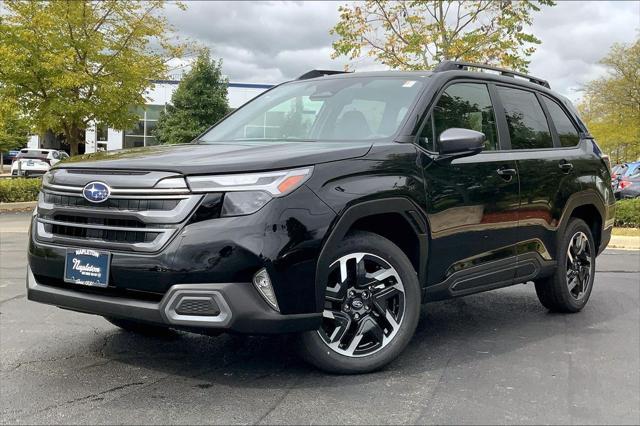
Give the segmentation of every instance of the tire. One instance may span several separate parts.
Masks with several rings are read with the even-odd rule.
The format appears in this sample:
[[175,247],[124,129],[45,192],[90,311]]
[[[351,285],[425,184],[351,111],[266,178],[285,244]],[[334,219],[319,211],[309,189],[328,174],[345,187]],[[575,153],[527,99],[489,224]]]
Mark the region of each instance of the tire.
[[108,322],[128,332],[152,336],[169,336],[175,332],[168,327],[160,325],[155,325],[131,320],[109,317],[104,317]]
[[[537,295],[542,305],[551,311],[566,313],[576,313],[583,309],[589,299],[593,287],[597,249],[589,226],[581,219],[573,218],[568,223],[564,234],[560,239],[557,255],[558,265],[553,275],[547,278],[535,281],[535,287]],[[581,244],[587,244],[583,247],[583,251],[579,251]]]
[[299,340],[299,350],[302,357],[309,363],[326,372],[344,374],[354,374],[370,372],[381,368],[395,359],[405,348],[414,334],[419,318],[421,302],[421,289],[416,272],[411,262],[401,249],[387,239],[374,233],[360,231],[349,234],[338,246],[331,263],[328,284],[325,295],[325,310],[323,314],[323,323],[318,330],[303,333]]

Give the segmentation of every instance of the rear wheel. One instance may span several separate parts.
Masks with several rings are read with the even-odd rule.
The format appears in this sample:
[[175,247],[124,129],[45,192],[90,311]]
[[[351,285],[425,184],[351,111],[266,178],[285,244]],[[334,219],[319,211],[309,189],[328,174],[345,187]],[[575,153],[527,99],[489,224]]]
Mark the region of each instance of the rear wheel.
[[571,313],[580,311],[587,304],[594,282],[596,248],[590,228],[583,220],[574,218],[568,224],[558,249],[558,266],[552,276],[535,282],[535,288],[539,299],[543,306],[553,311]]
[[382,367],[397,357],[410,341],[417,325],[420,309],[420,288],[416,273],[410,261],[402,251],[390,241],[376,234],[365,232],[350,234],[340,245],[329,270],[322,324],[318,330],[305,333],[301,338],[301,353],[307,361],[323,370],[336,373],[360,373],[372,371]]

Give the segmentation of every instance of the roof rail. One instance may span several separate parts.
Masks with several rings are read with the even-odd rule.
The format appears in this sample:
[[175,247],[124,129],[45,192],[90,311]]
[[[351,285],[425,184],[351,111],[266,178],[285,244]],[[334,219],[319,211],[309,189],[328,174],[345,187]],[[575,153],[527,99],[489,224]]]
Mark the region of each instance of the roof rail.
[[449,60],[440,62],[434,69],[433,72],[439,72],[455,70],[468,70],[468,68],[472,68],[485,69],[498,72],[503,76],[515,78],[517,76],[525,79],[532,83],[540,85],[547,88],[550,88],[549,83],[545,80],[522,73],[506,69],[485,64],[481,64],[459,61],[447,61]]
[[303,80],[332,75],[336,74],[351,73],[348,71],[326,70],[311,70],[298,77],[296,80]]

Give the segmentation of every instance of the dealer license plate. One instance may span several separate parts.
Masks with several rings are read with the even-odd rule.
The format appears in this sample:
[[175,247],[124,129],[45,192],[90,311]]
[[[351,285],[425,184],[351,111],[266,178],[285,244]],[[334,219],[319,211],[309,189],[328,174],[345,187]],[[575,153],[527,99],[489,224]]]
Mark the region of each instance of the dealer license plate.
[[64,281],[71,283],[99,287],[107,287],[111,254],[108,252],[97,251],[92,249],[86,249],[81,248],[77,249],[68,249],[66,255]]

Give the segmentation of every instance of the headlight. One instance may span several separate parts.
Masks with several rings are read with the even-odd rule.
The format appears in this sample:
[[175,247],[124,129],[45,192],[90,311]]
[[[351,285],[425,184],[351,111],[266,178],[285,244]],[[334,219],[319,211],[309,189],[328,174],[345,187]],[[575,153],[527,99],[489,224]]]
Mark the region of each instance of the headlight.
[[234,216],[251,214],[256,212],[272,199],[271,195],[265,192],[257,191],[244,191],[240,192],[230,192],[225,194],[221,214],[221,216]]
[[252,214],[258,211],[274,197],[280,197],[290,193],[302,185],[311,175],[313,168],[309,167],[300,169],[243,174],[195,176],[186,178],[192,193],[208,193],[221,192],[225,193],[221,216],[235,216]]
[[42,183],[46,185],[52,184],[51,183],[53,179],[53,175],[51,171],[48,171],[43,175],[42,179]]
[[265,192],[275,197],[283,196],[291,192],[303,184],[311,175],[313,168],[310,167],[301,169],[241,174],[196,176],[188,177],[187,181],[192,192],[198,193],[207,192],[228,192],[251,191],[260,191]]

